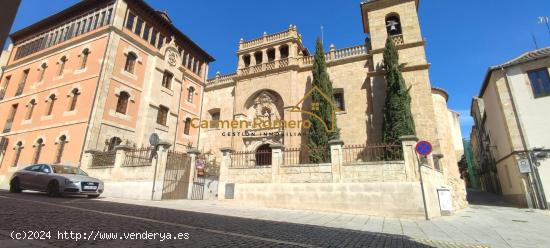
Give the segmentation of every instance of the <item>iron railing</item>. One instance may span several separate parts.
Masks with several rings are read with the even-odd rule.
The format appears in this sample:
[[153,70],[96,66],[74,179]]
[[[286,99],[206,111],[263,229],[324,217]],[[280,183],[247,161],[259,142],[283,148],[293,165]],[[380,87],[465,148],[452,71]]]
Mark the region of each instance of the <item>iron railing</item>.
[[15,96],[18,96],[22,94],[25,86],[25,83],[20,83],[20,85],[19,83],[16,91]]
[[402,146],[400,145],[379,144],[371,145],[363,144],[358,145],[348,145],[344,146],[342,150],[343,156],[343,164],[350,164],[366,162],[395,161],[403,160]]
[[131,167],[150,166],[154,155],[152,147],[147,147],[143,148],[140,148],[132,150],[126,151],[125,156],[125,158],[122,164],[123,167]]
[[328,146],[324,146],[313,148],[306,146],[295,148],[285,148],[283,158],[283,164],[287,166],[297,165],[316,164],[331,163],[331,157],[330,150]]
[[115,163],[116,156],[116,152],[117,151],[113,150],[112,151],[98,152],[93,153],[92,162],[90,166],[90,168],[109,168],[114,167]]
[[272,165],[272,154],[271,150],[259,150],[257,151],[239,151],[231,154],[231,161],[230,168],[245,168],[264,167],[268,167]]
[[6,123],[2,132],[4,133],[8,133],[10,132],[12,127],[13,121],[10,121],[6,122]]

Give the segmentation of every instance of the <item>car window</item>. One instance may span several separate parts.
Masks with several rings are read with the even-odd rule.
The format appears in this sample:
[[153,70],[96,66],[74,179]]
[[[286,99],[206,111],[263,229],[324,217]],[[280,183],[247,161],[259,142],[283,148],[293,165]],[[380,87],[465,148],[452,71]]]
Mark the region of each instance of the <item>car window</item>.
[[[47,165],[41,165],[40,170],[41,172],[50,173],[51,171],[50,167]],[[45,171],[46,170],[48,171]]]
[[23,169],[27,171],[32,171],[32,168],[36,165],[32,165],[30,166],[29,166],[25,168]]
[[30,167],[30,171],[39,172],[41,167],[41,165],[34,165]]
[[52,165],[52,166],[54,173],[59,174],[72,174],[88,176],[87,173],[76,167],[63,165]]

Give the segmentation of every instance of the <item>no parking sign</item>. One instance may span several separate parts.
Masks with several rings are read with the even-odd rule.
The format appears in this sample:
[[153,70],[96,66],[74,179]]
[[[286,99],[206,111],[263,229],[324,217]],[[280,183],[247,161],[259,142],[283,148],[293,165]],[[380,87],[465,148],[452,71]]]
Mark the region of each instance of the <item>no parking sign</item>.
[[433,149],[431,143],[427,141],[421,141],[417,143],[416,148],[417,153],[423,156],[427,156],[431,153]]

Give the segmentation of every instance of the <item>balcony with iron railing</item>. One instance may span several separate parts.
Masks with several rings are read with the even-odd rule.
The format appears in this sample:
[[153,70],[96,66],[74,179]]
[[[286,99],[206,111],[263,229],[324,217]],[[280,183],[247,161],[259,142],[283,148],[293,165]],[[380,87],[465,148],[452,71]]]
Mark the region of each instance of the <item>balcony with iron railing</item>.
[[5,125],[3,130],[2,133],[8,133],[10,132],[12,128],[13,120],[9,121],[11,120],[8,120]]
[[17,88],[15,95],[16,96],[18,96],[22,94],[25,86],[25,83],[20,83]]

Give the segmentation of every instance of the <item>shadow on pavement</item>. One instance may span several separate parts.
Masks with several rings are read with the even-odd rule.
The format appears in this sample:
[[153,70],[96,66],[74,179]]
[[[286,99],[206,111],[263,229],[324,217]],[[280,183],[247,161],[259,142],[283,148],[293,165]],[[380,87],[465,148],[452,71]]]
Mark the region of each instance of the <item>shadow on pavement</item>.
[[[3,227],[10,229],[25,228],[17,224],[22,222],[17,216],[23,216],[30,217],[32,210],[39,206],[42,211],[52,211],[53,216],[49,218],[33,218],[33,225],[42,226],[54,226],[60,228],[67,225],[67,220],[83,219],[87,209],[95,211],[94,218],[85,219],[86,225],[70,225],[71,230],[86,232],[89,228],[102,230],[108,232],[129,232],[136,231],[136,225],[147,225],[147,230],[152,232],[187,231],[192,232],[196,242],[193,247],[210,247],[214,244],[219,245],[250,247],[305,247],[438,247],[452,247],[445,242],[429,240],[416,240],[404,235],[362,231],[298,224],[233,217],[203,213],[100,201],[89,200],[92,204],[81,204],[77,201],[67,200],[72,199],[76,200],[82,197],[71,197],[53,198],[37,193],[12,194],[0,190],[3,204],[0,204],[0,212],[10,210],[14,214],[0,216],[0,221]],[[119,243],[109,241],[98,243],[80,242],[76,243],[65,240],[50,240],[49,244],[61,247],[76,247],[80,245],[98,245],[103,247]],[[145,244],[137,241],[124,244],[130,244],[134,247],[139,247],[156,244],[149,242]],[[71,206],[71,211],[63,211],[63,206]],[[171,245],[179,244],[170,242],[162,244]],[[473,247],[467,245],[454,247]],[[97,212],[104,212],[104,215]]]
[[516,207],[515,205],[506,201],[503,196],[492,193],[480,191],[481,190],[472,189],[468,189],[467,192],[467,199],[470,205],[496,206],[505,207]]

